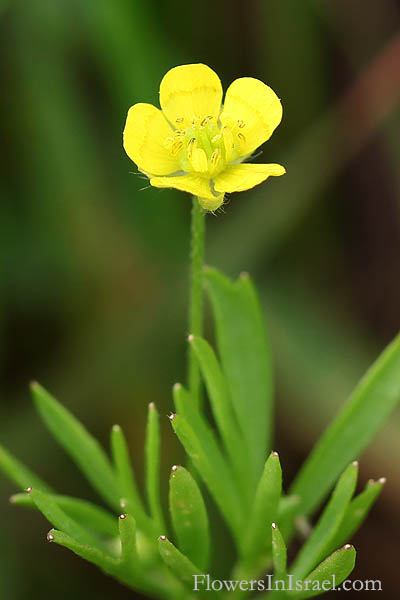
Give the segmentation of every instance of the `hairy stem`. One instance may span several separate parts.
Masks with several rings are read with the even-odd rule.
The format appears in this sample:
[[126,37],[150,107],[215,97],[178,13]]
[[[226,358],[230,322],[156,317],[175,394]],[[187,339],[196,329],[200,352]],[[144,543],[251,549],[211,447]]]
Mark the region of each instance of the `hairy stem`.
[[[191,262],[190,285],[189,326],[189,333],[195,335],[202,335],[203,329],[203,272],[204,252],[205,230],[205,212],[201,207],[198,201],[197,197],[193,197],[191,224]],[[188,383],[190,392],[196,403],[198,405],[200,401],[200,374],[196,359],[190,344],[189,346],[188,371]]]

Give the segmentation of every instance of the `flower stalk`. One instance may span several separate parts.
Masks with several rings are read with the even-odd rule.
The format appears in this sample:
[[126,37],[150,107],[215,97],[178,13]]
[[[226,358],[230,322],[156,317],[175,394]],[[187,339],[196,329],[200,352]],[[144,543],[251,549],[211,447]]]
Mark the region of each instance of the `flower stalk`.
[[[189,335],[202,336],[203,330],[203,275],[205,232],[205,219],[206,213],[200,205],[198,198],[194,196],[192,202],[191,225],[191,256],[190,279],[189,331]],[[188,380],[189,390],[198,407],[200,400],[200,390],[201,384],[199,366],[190,344],[189,343],[188,368]]]

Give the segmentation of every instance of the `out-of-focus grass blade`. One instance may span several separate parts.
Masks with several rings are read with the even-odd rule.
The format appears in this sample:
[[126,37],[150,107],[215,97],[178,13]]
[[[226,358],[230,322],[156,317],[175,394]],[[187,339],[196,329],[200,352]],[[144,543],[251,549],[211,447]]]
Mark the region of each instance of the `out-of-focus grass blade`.
[[165,563],[172,571],[176,577],[193,589],[194,575],[201,575],[201,570],[196,566],[183,554],[164,536],[160,536],[159,541],[159,551],[162,558]]
[[213,463],[207,447],[203,445],[197,434],[182,415],[177,414],[170,417],[171,423],[175,432],[195,467],[207,486],[238,543],[240,542],[241,525],[243,521],[243,516],[240,507],[235,500],[236,496],[236,490],[230,477],[224,471],[220,471],[219,465]]
[[236,480],[240,485],[242,495],[249,496],[245,505],[249,506],[252,493],[252,473],[249,467],[249,458],[247,445],[239,428],[229,398],[229,392],[226,380],[213,350],[207,341],[197,336],[190,335],[189,341],[197,359],[206,385],[214,417],[235,471]]
[[272,411],[272,376],[270,355],[266,340],[264,320],[256,292],[248,276],[244,274],[237,281],[233,282],[216,270],[208,268],[204,275],[213,310],[216,326],[218,349],[235,411],[250,453],[255,481],[260,476],[270,444]]
[[40,415],[53,435],[73,459],[92,485],[114,510],[119,507],[119,495],[117,482],[112,467],[108,458],[98,442],[69,411],[58,402],[43,388],[37,383],[33,383],[31,387],[36,407]]
[[159,534],[165,530],[164,518],[161,505],[159,479],[160,481],[160,435],[159,416],[154,403],[150,403],[148,409],[148,416],[145,447],[146,465],[146,485],[148,501],[151,515],[155,522]]
[[294,564],[291,568],[291,573],[297,577],[303,577],[314,568],[317,563],[325,558],[337,533],[345,515],[354,492],[356,486],[358,473],[358,463],[352,462],[344,472],[340,478],[326,507],[323,512],[310,536],[301,549],[297,556]]
[[[48,498],[56,504],[70,517],[86,528],[103,535],[114,537],[118,535],[118,527],[115,518],[106,510],[85,500],[68,496],[53,494],[49,494]],[[10,502],[19,506],[35,508],[36,506],[30,494],[24,493],[14,495],[10,498]]]
[[274,569],[274,574],[276,579],[282,579],[286,577],[287,559],[287,551],[285,542],[283,537],[276,523],[272,523],[271,529],[272,533],[272,558]]
[[199,566],[205,573],[208,565],[210,543],[209,536],[209,528],[207,512],[200,490],[196,482],[190,473],[184,468],[180,466],[174,466],[171,471],[169,493],[169,503],[173,526],[178,542],[179,549],[195,564]]
[[376,481],[371,480],[367,485],[365,489],[352,500],[349,505],[335,537],[331,545],[331,550],[337,548],[342,544],[350,540],[352,535],[358,530],[366,518],[369,512],[382,490],[386,480],[383,478]]
[[277,520],[279,524],[280,531],[285,540],[288,538],[292,529],[293,521],[300,501],[300,497],[291,495],[286,496],[282,495],[279,503]]
[[10,480],[14,482],[18,486],[23,489],[30,487],[35,487],[35,488],[48,493],[52,492],[51,487],[43,481],[27,467],[2,446],[0,444],[0,468]]
[[96,565],[106,573],[115,576],[117,576],[119,561],[101,551],[97,548],[89,545],[83,544],[64,532],[53,529],[51,529],[47,536],[48,541],[56,543],[70,550],[82,558]]
[[282,472],[278,454],[272,451],[265,464],[264,470],[258,485],[252,511],[249,517],[248,528],[244,545],[244,554],[246,561],[252,560],[263,552],[267,546],[269,549],[271,542],[271,524],[276,521],[278,512],[278,507],[281,494],[282,484]]
[[119,528],[121,543],[121,566],[125,569],[131,572],[136,570],[137,562],[136,537],[136,521],[132,515],[125,514],[121,514],[119,518]]
[[39,510],[53,526],[65,532],[80,543],[85,544],[99,548],[99,540],[68,515],[52,500],[50,496],[33,488],[32,489],[28,488],[30,496],[36,506]]
[[[353,546],[349,544],[334,552],[313,570],[310,574],[305,577],[303,581],[309,583],[303,585],[303,591],[287,592],[288,597],[294,600],[306,599],[320,595],[333,588],[333,585],[338,586],[350,575],[354,568],[356,556],[356,552]],[[314,591],[312,591],[314,583]]]
[[326,495],[335,480],[345,465],[361,453],[396,406],[400,398],[400,336],[397,336],[394,340],[384,351],[361,380],[347,403],[319,441],[304,464],[291,489],[292,493],[300,496],[299,513],[307,515],[317,508]]
[[114,466],[115,466],[117,481],[120,493],[119,498],[126,503],[126,510],[134,512],[139,527],[147,531],[152,531],[152,525],[148,516],[147,516],[137,487],[126,441],[123,431],[119,425],[114,425],[111,432],[111,448]]

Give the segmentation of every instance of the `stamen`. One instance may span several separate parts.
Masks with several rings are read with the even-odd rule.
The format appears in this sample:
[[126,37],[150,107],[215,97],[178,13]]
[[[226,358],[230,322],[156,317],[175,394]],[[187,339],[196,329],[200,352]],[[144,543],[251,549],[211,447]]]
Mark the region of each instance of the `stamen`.
[[206,117],[202,120],[201,124],[202,126],[206,126],[211,119],[212,121],[213,116],[210,115]]
[[177,137],[184,137],[186,135],[186,131],[181,129],[182,130],[177,129],[176,131],[175,129],[174,135]]
[[247,142],[245,137],[242,133],[238,133],[238,137],[242,148],[244,148],[245,147]]
[[195,147],[196,144],[197,146],[197,142],[196,138],[191,138],[188,143],[188,144],[187,148],[189,161],[191,159],[193,151]]
[[239,128],[241,128],[245,127],[245,124],[243,120],[237,120],[237,124]]
[[178,140],[173,145],[171,150],[173,154],[177,154],[182,148],[183,146],[183,142]]
[[212,153],[210,161],[212,166],[214,167],[218,164],[221,159],[222,155],[221,150],[220,148],[216,148]]
[[184,117],[179,117],[176,119],[176,123],[180,123],[184,122]]
[[222,135],[220,134],[216,134],[211,140],[212,143],[214,144],[220,140],[222,139]]

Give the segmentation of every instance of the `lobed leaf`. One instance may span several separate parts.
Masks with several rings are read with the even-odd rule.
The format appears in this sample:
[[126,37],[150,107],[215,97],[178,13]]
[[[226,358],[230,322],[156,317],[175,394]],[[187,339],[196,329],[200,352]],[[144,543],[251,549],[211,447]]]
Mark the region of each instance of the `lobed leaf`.
[[111,431],[111,449],[119,493],[119,497],[126,505],[126,509],[133,512],[140,528],[148,532],[152,531],[152,525],[149,518],[145,512],[144,506],[137,487],[126,441],[122,428],[118,425],[114,425]]
[[58,402],[42,387],[38,383],[34,383],[31,387],[35,404],[40,415],[52,434],[71,457],[97,491],[112,508],[119,509],[119,493],[116,478],[108,458],[98,442],[69,411]]
[[154,403],[150,403],[148,409],[148,416],[145,447],[146,465],[146,484],[147,494],[151,515],[155,521],[158,532],[165,531],[165,526],[162,508],[161,506],[159,481],[160,477],[160,435],[159,416]]
[[287,570],[287,550],[285,542],[283,537],[276,523],[272,523],[271,529],[272,535],[272,559],[274,570],[274,574],[275,578],[280,579],[286,578]]
[[249,516],[248,527],[244,545],[244,553],[247,561],[252,560],[260,555],[265,548],[269,548],[271,544],[271,523],[276,521],[278,513],[278,509],[282,486],[282,473],[278,453],[272,452],[266,461],[263,473],[258,484],[253,508]]
[[180,466],[174,466],[171,471],[169,491],[169,503],[173,526],[178,542],[179,549],[185,555],[195,564],[199,566],[205,573],[208,565],[210,547],[208,518],[204,501],[199,488],[196,482],[190,473],[184,468]]
[[354,569],[356,554],[354,547],[348,544],[333,553],[320,564],[301,582],[304,590],[288,592],[288,597],[294,600],[302,600],[320,595],[331,589],[336,588],[347,578]]
[[340,478],[326,507],[323,512],[310,536],[301,549],[297,556],[291,571],[296,577],[303,577],[308,572],[315,567],[315,565],[327,555],[334,539],[344,518],[356,486],[358,473],[358,463],[352,462],[345,471]]
[[171,570],[177,578],[189,586],[193,589],[194,575],[201,575],[201,571],[164,536],[160,536],[159,541],[159,551],[162,558],[165,563]]
[[302,467],[291,489],[292,493],[300,496],[299,514],[309,515],[319,506],[345,465],[359,456],[394,409],[400,398],[400,334],[383,352],[362,378],[346,404],[325,432]]
[[249,460],[248,449],[238,424],[230,402],[228,386],[214,351],[207,341],[197,336],[190,335],[189,340],[190,344],[198,361],[207,389],[209,398],[215,421],[217,425],[235,472],[235,478],[241,490],[242,497],[246,498],[246,506],[250,506],[253,487],[253,481],[251,469],[249,469]]
[[[116,519],[107,511],[96,505],[84,500],[68,496],[53,494],[49,494],[48,498],[60,507],[67,515],[84,527],[103,535],[114,537],[118,535],[118,529]],[[36,506],[30,494],[24,493],[13,495],[9,500],[15,505],[35,508]]]
[[18,486],[23,489],[30,487],[34,487],[48,493],[52,492],[52,488],[2,446],[0,444],[0,467],[8,478]]
[[273,388],[270,353],[266,340],[264,321],[257,294],[248,276],[244,274],[234,283],[215,269],[206,268],[205,276],[206,286],[211,302],[215,321],[218,350],[225,376],[229,386],[230,395],[236,415],[250,454],[253,474],[255,481],[260,476],[271,441]]

